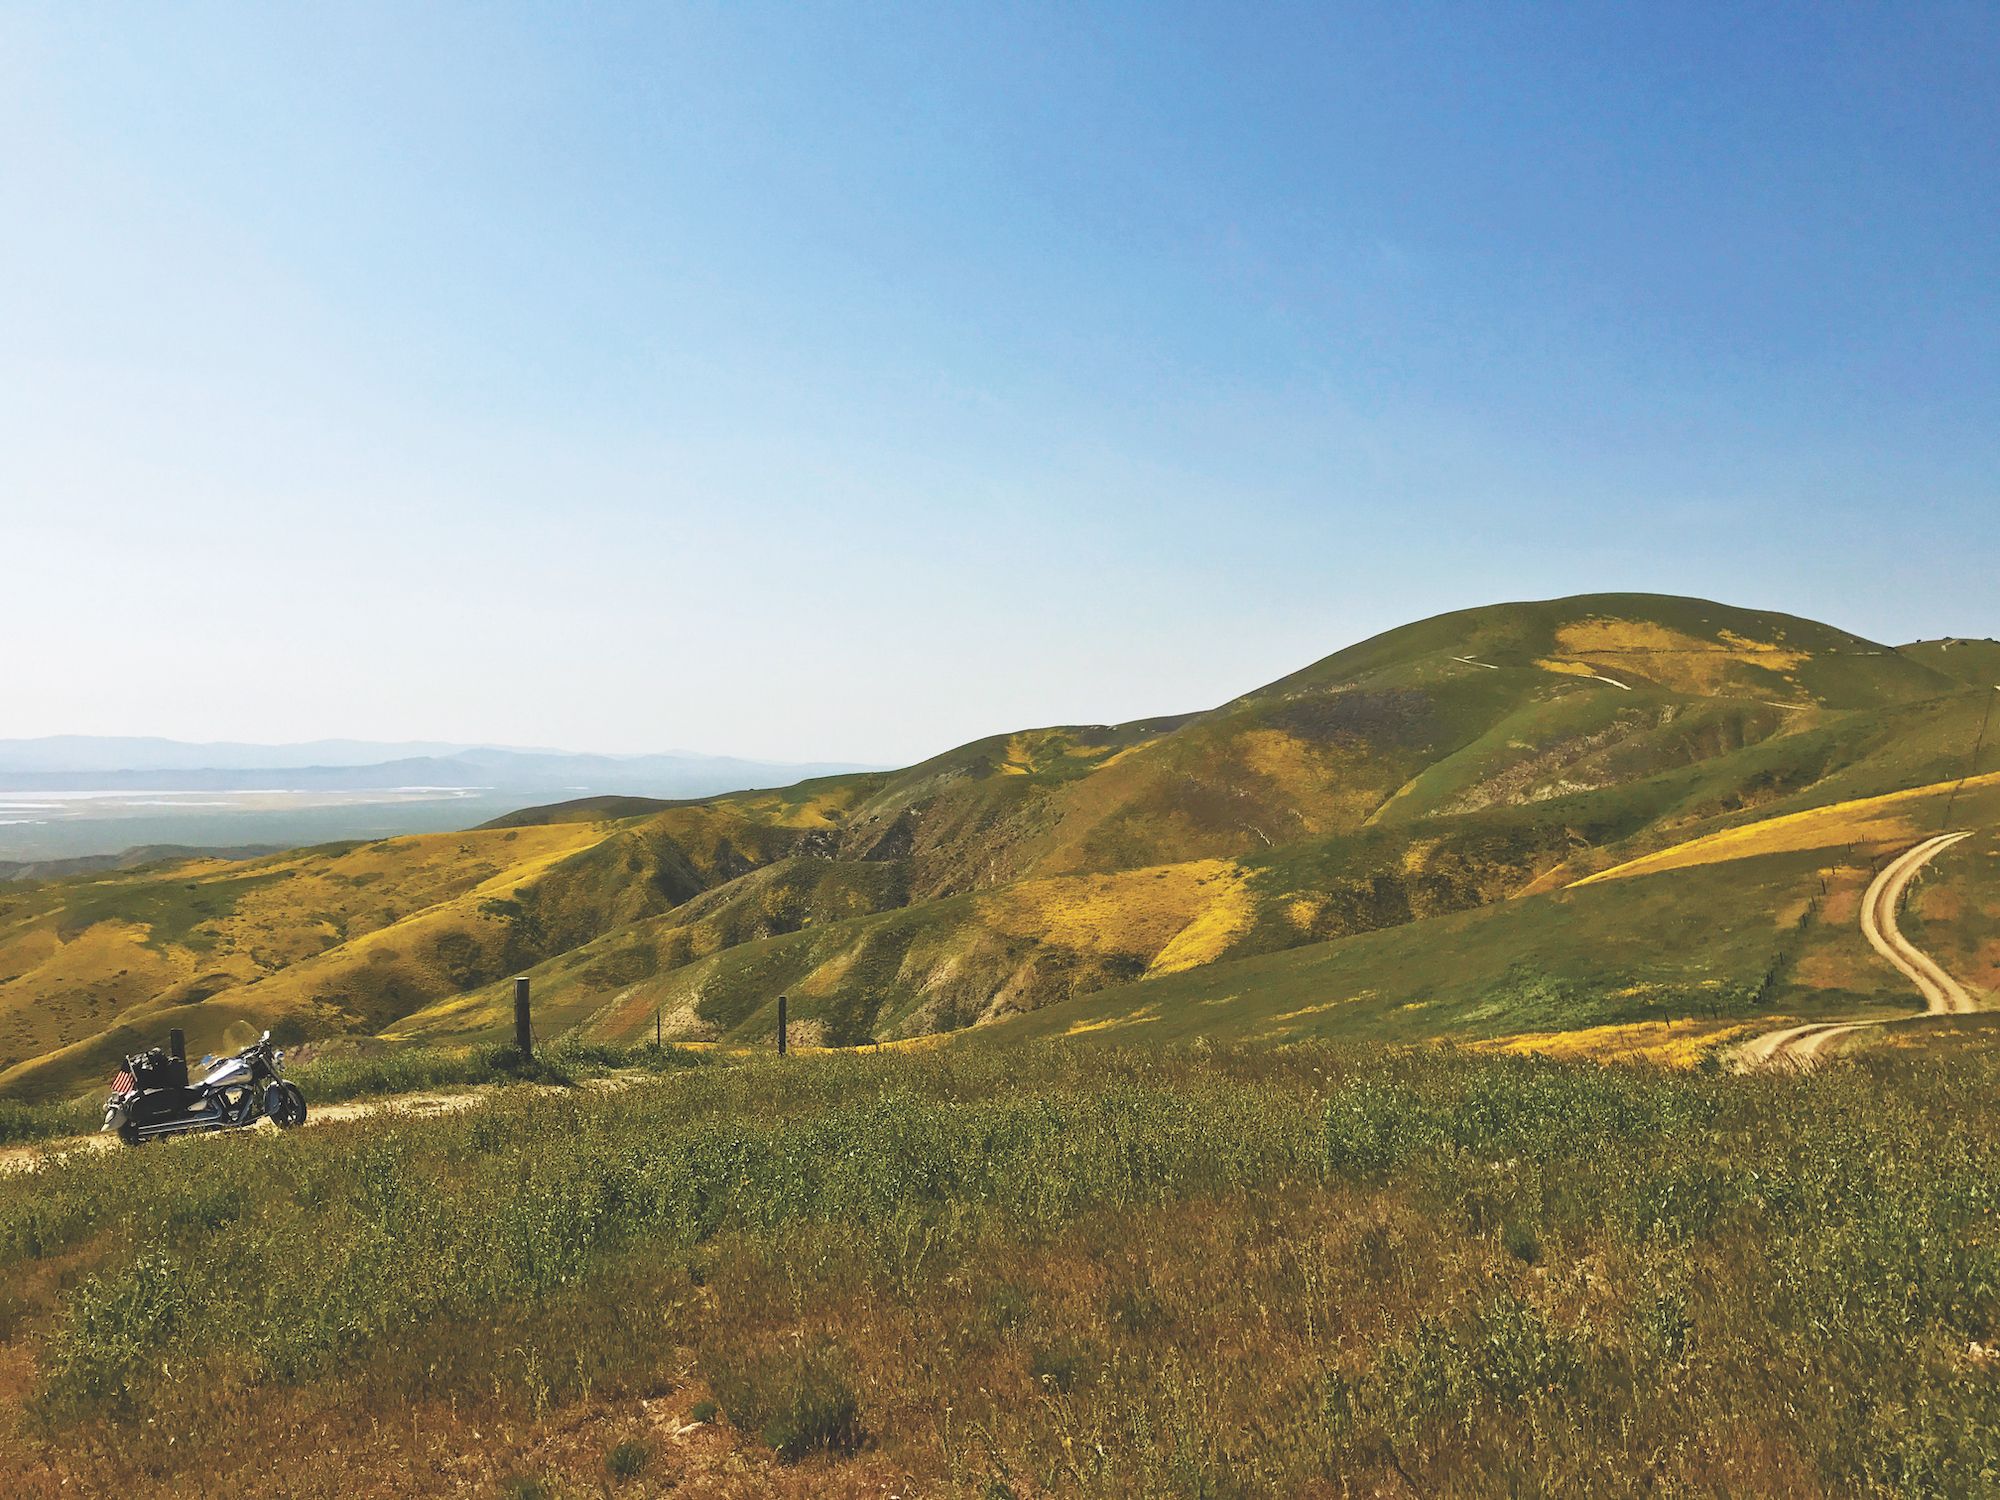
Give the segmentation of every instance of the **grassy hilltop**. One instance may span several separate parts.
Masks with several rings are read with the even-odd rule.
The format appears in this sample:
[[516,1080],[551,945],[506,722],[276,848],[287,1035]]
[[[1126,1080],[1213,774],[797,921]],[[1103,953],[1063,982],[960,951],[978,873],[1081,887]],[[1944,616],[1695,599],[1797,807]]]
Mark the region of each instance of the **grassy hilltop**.
[[[1794,617],[1663,596],[1602,595],[1463,611],[1394,630],[1202,714],[996,735],[899,772],[848,775],[677,805],[611,798],[534,810],[473,831],[299,851],[239,863],[191,862],[0,890],[0,1092],[47,1098],[99,1081],[122,1053],[180,1024],[202,1048],[265,1024],[294,1039],[350,1035],[451,1043],[498,1039],[508,1025],[507,977],[532,973],[541,1028],[621,1043],[652,1035],[731,1043],[767,1034],[776,995],[787,993],[804,1042],[904,1040],[1002,1021],[1031,1032],[1138,1017],[1176,1033],[1513,1037],[1665,1022],[1728,1024],[1902,993],[1850,930],[1853,892],[1883,852],[1944,814],[1985,816],[1988,787],[1957,783],[2000,768],[1989,642],[1957,641],[1894,649]],[[1720,831],[1826,808],[1804,842],[1632,865]],[[1993,908],[1992,862],[1968,848],[1948,866],[1962,907]],[[1993,987],[1996,959],[1970,952],[1975,985]]]

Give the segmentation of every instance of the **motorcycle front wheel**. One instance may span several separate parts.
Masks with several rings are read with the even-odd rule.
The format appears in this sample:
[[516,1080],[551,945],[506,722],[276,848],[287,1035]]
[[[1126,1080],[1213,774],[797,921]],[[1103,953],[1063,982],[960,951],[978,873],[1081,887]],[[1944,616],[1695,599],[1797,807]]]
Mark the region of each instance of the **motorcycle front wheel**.
[[142,1143],[143,1138],[138,1134],[125,1109],[121,1107],[114,1107],[107,1110],[103,1130],[114,1133],[117,1139],[126,1146],[136,1147]]
[[307,1105],[302,1090],[294,1083],[286,1082],[281,1085],[286,1101],[286,1108],[277,1118],[277,1123],[283,1128],[295,1128],[304,1124],[307,1117]]

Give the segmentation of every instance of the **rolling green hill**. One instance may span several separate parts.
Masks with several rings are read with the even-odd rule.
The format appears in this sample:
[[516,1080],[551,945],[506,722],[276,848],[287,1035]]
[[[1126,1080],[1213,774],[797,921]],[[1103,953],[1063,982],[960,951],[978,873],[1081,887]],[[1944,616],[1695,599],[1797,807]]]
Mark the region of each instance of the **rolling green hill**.
[[[474,831],[303,851],[234,863],[196,861],[0,890],[0,1090],[35,1097],[80,1088],[173,1024],[207,1048],[254,1024],[300,1038],[356,1033],[423,1041],[493,1039],[507,1030],[511,974],[535,977],[539,1026],[621,1041],[652,1033],[733,1044],[765,1036],[782,992],[808,1043],[893,1042],[1005,1021],[992,1037],[1146,1016],[1161,1033],[1257,1032],[1334,1029],[1506,1039],[1676,1021],[1716,1036],[1751,1018],[1897,994],[1895,975],[1820,954],[1799,913],[1831,910],[1903,822],[1836,844],[1778,849],[1756,860],[1684,861],[1649,877],[1574,883],[1725,830],[1913,788],[1924,815],[1987,816],[1951,789],[1961,777],[2000,768],[2000,744],[1983,740],[1994,692],[1974,641],[1893,649],[1805,619],[1662,595],[1598,595],[1462,611],[1387,632],[1205,713],[995,735],[914,766],[677,804],[621,797],[529,810]],[[1955,863],[1964,903],[1986,902],[1992,863]]]
[[1949,638],[1940,640],[1914,643],[1899,648],[1900,654],[1909,659],[1920,662],[1943,674],[1963,682],[1982,687],[2000,685],[2000,643],[1990,639]]
[[1130,1041],[1357,1039],[1402,1042],[1439,1037],[1515,1050],[1684,1062],[1723,1042],[1791,1020],[1910,1011],[1907,987],[1865,944],[1856,922],[1861,891],[1891,854],[1936,831],[1949,802],[1952,825],[1978,828],[1908,900],[1903,929],[1962,979],[1985,1006],[2000,1005],[2000,772],[1738,824],[1637,858],[1563,886],[1500,903],[1102,991],[981,1033],[985,1044],[1100,1033]]

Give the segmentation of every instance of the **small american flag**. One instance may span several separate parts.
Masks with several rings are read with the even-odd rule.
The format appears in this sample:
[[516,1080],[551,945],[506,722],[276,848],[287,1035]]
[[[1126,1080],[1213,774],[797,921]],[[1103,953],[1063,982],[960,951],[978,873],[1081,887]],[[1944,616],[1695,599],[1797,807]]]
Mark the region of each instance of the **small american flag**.
[[122,1094],[136,1091],[136,1080],[129,1069],[121,1069],[113,1080],[112,1089],[112,1094]]

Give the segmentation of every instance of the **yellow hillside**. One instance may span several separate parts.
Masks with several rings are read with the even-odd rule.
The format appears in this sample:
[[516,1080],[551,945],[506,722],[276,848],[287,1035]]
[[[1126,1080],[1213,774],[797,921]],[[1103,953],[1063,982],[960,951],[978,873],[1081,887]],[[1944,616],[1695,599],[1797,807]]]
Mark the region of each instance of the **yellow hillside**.
[[204,1019],[253,1010],[274,1026],[315,1009],[350,1026],[398,984],[408,955],[435,952],[454,929],[478,941],[477,903],[508,892],[605,837],[604,825],[586,823],[408,836],[354,847],[332,846],[243,863],[210,860],[35,888],[0,900],[0,1064],[0,1083],[21,1063],[166,1012],[197,1037]]
[[1576,675],[1621,674],[1683,693],[1707,695],[1743,690],[1758,681],[1756,673],[1772,673],[1795,689],[1794,671],[1812,659],[1809,653],[1778,640],[1762,640],[1724,628],[1705,638],[1649,620],[1590,618],[1562,626],[1555,633],[1556,657],[1536,662],[1543,669]]
[[1716,832],[1636,858],[1572,883],[1571,889],[1599,882],[1763,855],[1893,840],[1913,835],[1924,818],[1934,819],[1944,799],[1957,795],[1963,817],[1984,816],[1991,793],[2000,792],[2000,771],[1787,814]]
[[1215,960],[1254,922],[1257,908],[1246,886],[1246,872],[1232,861],[1205,860],[1117,873],[1028,880],[992,892],[979,902],[979,916],[999,931],[1084,953],[1127,953],[1146,962],[1151,973],[1173,972]]

